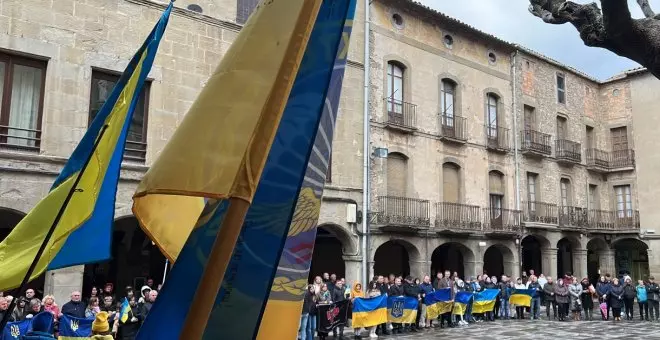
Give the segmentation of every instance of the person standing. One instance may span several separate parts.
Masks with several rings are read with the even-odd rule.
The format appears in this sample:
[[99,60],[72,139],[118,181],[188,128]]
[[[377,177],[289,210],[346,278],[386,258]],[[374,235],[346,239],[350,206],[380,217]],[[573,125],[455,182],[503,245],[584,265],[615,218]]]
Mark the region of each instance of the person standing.
[[316,288],[315,284],[309,284],[303,300],[303,305],[301,313],[301,317],[299,331],[299,339],[304,340],[313,340],[314,333],[314,329],[311,329],[310,324],[310,319],[315,319],[315,306],[317,301],[317,297]]
[[[331,298],[333,303],[344,301],[346,300],[343,283],[341,280],[335,281],[334,289],[331,293]],[[341,325],[333,328],[333,335],[335,339],[339,337],[343,338],[344,329],[345,325]],[[331,274],[331,281],[333,277],[337,278],[335,274]]]
[[540,307],[541,299],[540,295],[542,294],[543,287],[539,284],[536,276],[533,275],[529,277],[531,281],[528,284],[528,289],[533,290],[532,302],[530,311],[531,313],[531,319],[539,319],[540,315]]
[[577,278],[573,277],[572,280],[572,284],[568,286],[570,300],[571,310],[573,314],[573,321],[579,321],[582,309],[582,300],[581,302],[582,287],[580,283],[578,283]]
[[632,321],[634,317],[634,301],[637,294],[636,286],[633,286],[631,279],[627,278],[624,285],[624,301],[626,320]]
[[429,276],[424,276],[423,281],[420,286],[421,300],[420,298],[421,310],[421,314],[419,327],[426,328],[431,327],[431,320],[426,318],[426,314],[427,308],[424,303],[424,299],[427,294],[430,294],[434,291]]
[[554,288],[555,298],[558,308],[558,313],[559,321],[565,321],[568,314],[569,297],[569,293],[568,288],[564,283],[563,279],[559,278],[555,287]]
[[660,300],[660,287],[655,281],[654,276],[649,276],[649,281],[647,285],[647,296],[649,307],[650,320],[655,320],[656,322],[660,320],[659,310]]
[[595,291],[594,287],[589,283],[588,278],[584,277],[581,282],[582,290],[581,296],[582,306],[584,310],[585,316],[585,320],[592,321],[593,307],[594,309],[593,298],[593,294]]
[[621,321],[621,310],[624,305],[623,301],[624,291],[624,287],[620,283],[619,278],[615,278],[612,280],[612,284],[610,292],[610,303],[612,310],[614,321]]
[[553,319],[556,320],[557,318],[557,308],[555,296],[555,284],[551,276],[546,277],[547,283],[543,287],[543,292],[545,296],[546,315],[549,321],[550,319],[550,311],[552,306],[553,315]]
[[[516,318],[519,319],[524,319],[524,313],[525,307],[516,305],[515,307],[516,309]],[[521,290],[527,289],[527,287],[523,282],[521,278],[517,278],[516,283],[514,287],[516,289],[523,289]]]
[[599,281],[596,286],[596,291],[599,299],[599,303],[605,303],[607,306],[606,310],[605,315],[602,316],[604,320],[609,320],[609,315],[610,307],[609,298],[611,287],[610,283],[607,280],[605,276],[601,276]]

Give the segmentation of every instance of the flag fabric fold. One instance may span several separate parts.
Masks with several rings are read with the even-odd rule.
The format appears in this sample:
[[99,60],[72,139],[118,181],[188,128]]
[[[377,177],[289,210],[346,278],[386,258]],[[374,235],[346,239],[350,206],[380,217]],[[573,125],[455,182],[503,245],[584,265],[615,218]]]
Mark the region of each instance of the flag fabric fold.
[[[174,264],[158,298],[138,334],[137,340],[179,337],[192,301],[205,269],[208,257],[229,207],[229,197],[252,202],[264,169],[271,147],[280,141],[274,141],[295,79],[322,0],[264,1],[257,7],[154,165],[150,169],[139,186],[135,196],[133,210],[143,229]],[[244,293],[236,290],[232,295],[247,304],[232,307],[232,317],[240,316],[236,308],[250,315],[260,315],[259,299],[237,296]],[[242,330],[241,336],[252,339],[254,325],[247,326],[243,319],[222,331]],[[280,169],[280,180],[287,178],[288,173]],[[209,321],[209,329],[218,326]],[[206,292],[215,297],[217,292]]]
[[32,319],[28,319],[18,322],[9,322],[4,328],[0,337],[0,340],[14,340],[23,339],[23,335],[27,333],[31,327]]
[[352,321],[352,326],[354,329],[370,327],[386,323],[388,319],[387,302],[388,296],[384,294],[377,297],[369,298],[356,298],[353,300]]
[[62,315],[59,319],[59,335],[58,340],[79,340],[90,339],[92,332],[92,324],[95,318],[78,318],[66,315]]
[[417,314],[418,300],[414,297],[389,297],[387,304],[388,317],[388,321],[394,323],[415,323]]
[[451,292],[451,288],[442,288],[444,289],[439,289],[431,293],[425,295],[424,299],[424,303],[426,306],[426,317],[429,319],[437,319],[439,315],[451,312],[453,304],[452,299]]
[[129,302],[127,298],[124,298],[124,299],[121,306],[119,315],[119,319],[122,323],[126,323],[128,320],[129,316],[129,312],[131,312],[131,308]]
[[454,299],[454,303],[453,307],[452,314],[457,315],[464,315],[471,300],[473,296],[473,293],[465,291],[460,291],[462,292],[457,292]]
[[[55,181],[50,191],[18,224],[0,245],[0,292],[19,286],[55,219],[71,191],[75,189],[31,278],[36,278],[46,270],[101,261],[110,258],[112,227],[114,215],[114,205],[124,147],[136,103],[145,80],[152,66],[159,43],[167,24],[172,6],[171,2],[151,33],[132,59],[105,103],[92,121],[88,129]],[[77,187],[72,188],[78,179]]]
[[532,298],[536,292],[534,289],[515,289],[512,293],[509,299],[509,303],[513,305],[520,306],[531,307],[531,302]]
[[482,291],[474,294],[474,298],[473,302],[472,313],[477,314],[493,311],[497,297],[499,293],[499,289],[486,289]]

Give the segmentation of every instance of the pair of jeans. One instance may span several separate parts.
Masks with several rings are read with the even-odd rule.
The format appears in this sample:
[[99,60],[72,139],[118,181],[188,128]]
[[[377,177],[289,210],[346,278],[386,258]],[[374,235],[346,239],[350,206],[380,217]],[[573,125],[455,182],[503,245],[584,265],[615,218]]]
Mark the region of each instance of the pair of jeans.
[[657,320],[660,319],[659,311],[659,307],[660,307],[659,301],[655,300],[648,300],[649,306],[649,310],[650,318],[653,319]]
[[[309,313],[305,313],[301,315],[298,335],[301,340],[308,340],[308,334],[307,330],[309,319]],[[314,316],[311,317],[314,318]]]
[[550,313],[552,307],[553,314],[553,318],[556,319],[557,317],[557,305],[555,299],[551,300],[547,298],[546,298],[545,302],[546,310],[546,315],[549,320],[550,318]]
[[503,319],[509,319],[510,317],[510,312],[509,308],[510,306],[508,300],[508,299],[501,298],[501,303],[499,317]]
[[624,298],[625,312],[626,318],[631,319],[634,317],[634,308],[633,310],[634,302],[634,298]]
[[473,315],[472,314],[472,308],[473,302],[471,301],[467,304],[465,316],[468,322],[472,322],[475,320]]
[[530,311],[533,318],[538,319],[540,316],[540,310],[541,298],[537,296],[538,297],[533,297],[531,303],[531,309]]
[[646,301],[642,302],[638,302],[639,309],[640,313],[640,319],[644,320],[644,319],[648,320],[649,316],[649,309],[648,302]]
[[523,306],[516,306],[516,318],[519,319],[524,319],[524,315],[525,307]]

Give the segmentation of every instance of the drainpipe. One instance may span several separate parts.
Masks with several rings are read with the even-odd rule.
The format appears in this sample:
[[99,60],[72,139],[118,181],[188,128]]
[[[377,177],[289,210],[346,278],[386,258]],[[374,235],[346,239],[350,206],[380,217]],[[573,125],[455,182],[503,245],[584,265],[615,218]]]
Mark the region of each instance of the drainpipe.
[[[511,59],[512,75],[512,106],[514,137],[514,152],[515,186],[515,192],[514,196],[515,202],[515,209],[519,211],[521,210],[520,192],[520,174],[519,151],[518,125],[517,104],[517,62],[518,50],[516,47],[516,50],[513,54]],[[522,247],[522,237],[523,233],[522,228],[522,221],[520,221],[521,227],[520,235],[518,238],[519,272],[520,271],[519,275],[522,275],[523,270]]]
[[362,208],[363,212],[362,225],[361,247],[362,259],[362,280],[363,284],[368,284],[368,248],[367,243],[369,228],[369,220],[370,180],[369,175],[370,171],[370,125],[369,102],[370,91],[369,87],[370,83],[370,0],[364,0],[364,63],[364,88],[363,111],[363,187]]

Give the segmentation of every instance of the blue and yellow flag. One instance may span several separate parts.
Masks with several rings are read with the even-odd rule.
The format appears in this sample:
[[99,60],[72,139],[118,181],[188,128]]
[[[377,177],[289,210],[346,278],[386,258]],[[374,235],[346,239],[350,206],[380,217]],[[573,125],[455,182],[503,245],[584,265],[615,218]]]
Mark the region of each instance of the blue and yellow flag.
[[119,315],[119,319],[122,323],[126,323],[127,320],[128,322],[129,316],[129,312],[133,311],[132,310],[130,306],[129,302],[127,298],[124,298],[124,300],[122,303]]
[[[172,6],[170,4],[144,43],[132,59],[107,100],[90,125],[87,131],[67,162],[48,194],[32,209],[0,244],[0,292],[19,286],[70,191],[75,190],[33,274],[32,280],[42,274],[45,270],[101,261],[110,258],[110,251],[115,197],[124,147],[134,108],[138,100],[140,91],[151,68],[161,38],[166,27]],[[72,187],[79,177],[76,189]]]
[[454,300],[453,311],[452,309],[452,314],[457,315],[464,315],[471,300],[473,296],[473,292],[461,291],[456,293]]
[[509,303],[513,305],[520,306],[531,307],[531,302],[532,298],[537,292],[533,289],[515,289],[509,299]]
[[417,314],[418,302],[417,298],[413,297],[389,297],[387,303],[388,321],[394,323],[415,323]]
[[352,326],[354,329],[370,327],[386,323],[388,320],[388,311],[387,307],[388,297],[386,294],[372,298],[355,298],[353,301],[352,322]]
[[90,339],[92,332],[92,324],[95,318],[77,318],[70,316],[66,315],[62,315],[59,319],[59,335],[58,340],[79,340]]
[[313,149],[305,171],[304,180],[296,205],[293,218],[279,262],[266,307],[264,311],[257,340],[269,340],[275,338],[287,339],[296,337],[298,329],[298,321],[305,291],[301,288],[307,282],[316,235],[316,228],[320,211],[317,204],[321,199],[328,170],[333,137],[338,114],[341,93],[356,5],[356,0],[351,0],[344,24],[342,38],[334,66],[321,119],[315,139]]
[[32,319],[28,319],[18,322],[9,322],[5,327],[0,337],[0,340],[19,340],[23,339],[23,335],[27,333],[31,327]]
[[[320,111],[314,111],[318,98],[320,110],[324,98],[323,74],[332,72],[333,53],[328,67],[318,66],[326,59],[317,44],[314,53],[319,60],[302,65],[303,53],[308,53],[308,42],[322,0],[291,0],[287,1],[264,1],[256,8],[159,158],[143,179],[135,196],[133,209],[144,230],[169,258],[176,261],[159,297],[138,334],[138,339],[161,339],[179,336],[192,302],[220,227],[224,220],[230,199],[241,199],[259,206],[250,207],[243,228],[258,228],[265,235],[275,222],[286,226],[292,212],[284,213],[289,202],[282,202],[285,193],[294,188],[290,201],[294,203],[297,193],[296,175],[303,174],[310,147],[305,148],[305,138],[312,138],[318,124]],[[222,323],[232,323],[221,328],[215,317],[221,310],[216,307],[206,330],[205,338],[218,327],[224,337],[235,339],[252,339],[256,334],[271,278],[244,281],[244,275],[255,275],[249,268],[236,271],[236,280],[248,283],[239,290],[232,291],[223,298],[241,301],[232,305],[231,313]],[[261,182],[267,174],[273,186],[279,185],[279,200],[271,189],[261,198]],[[307,81],[304,91],[299,86],[296,101],[300,107],[290,107],[286,104],[292,99],[294,82]],[[241,239],[234,252],[234,259],[253,256],[248,249],[240,248]],[[270,278],[274,273],[279,252],[270,263]],[[205,292],[215,300],[218,292]],[[227,273],[233,272],[235,264],[230,264]],[[299,79],[302,73],[310,78]],[[281,133],[282,128],[288,132],[286,136]],[[275,151],[277,160],[270,156]]]
[[425,295],[424,299],[424,303],[426,306],[426,317],[429,319],[436,319],[440,315],[452,312],[453,305],[451,293],[451,288],[444,288],[435,291],[431,293]]
[[473,302],[472,313],[478,314],[493,311],[497,297],[499,293],[499,289],[488,289],[474,294],[474,298]]

